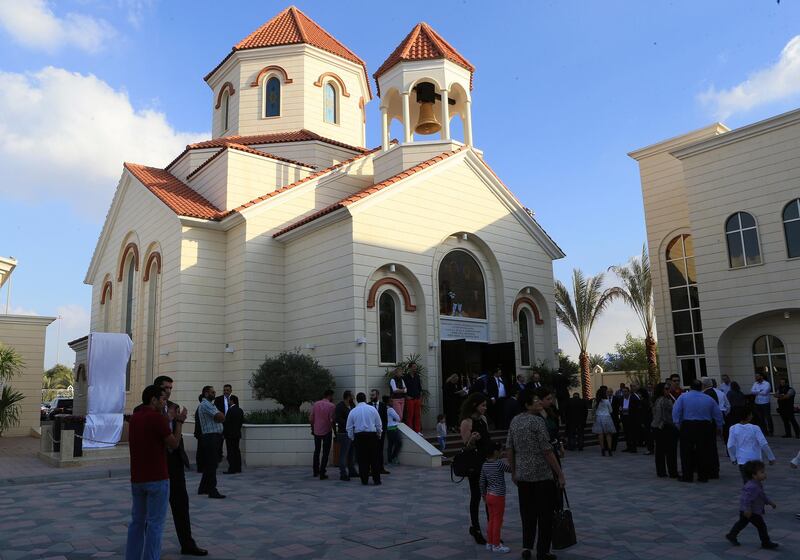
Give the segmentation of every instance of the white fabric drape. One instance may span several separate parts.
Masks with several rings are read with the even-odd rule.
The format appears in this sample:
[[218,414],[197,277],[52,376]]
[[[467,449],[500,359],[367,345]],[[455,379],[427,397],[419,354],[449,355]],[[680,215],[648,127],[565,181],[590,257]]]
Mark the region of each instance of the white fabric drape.
[[87,400],[87,413],[84,431],[83,448],[114,447],[121,437],[125,404],[125,395],[126,371],[133,345],[131,338],[126,333],[90,333],[88,343],[87,378],[88,383]]

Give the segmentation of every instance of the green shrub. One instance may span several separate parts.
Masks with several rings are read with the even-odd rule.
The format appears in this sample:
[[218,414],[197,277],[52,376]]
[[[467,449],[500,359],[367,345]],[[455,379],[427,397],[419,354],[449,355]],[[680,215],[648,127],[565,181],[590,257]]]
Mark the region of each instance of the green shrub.
[[325,390],[335,388],[335,380],[329,370],[325,368],[315,359],[296,350],[292,352],[282,352],[276,356],[267,358],[257,371],[253,373],[250,384],[257,399],[271,398],[278,402],[288,411],[296,412],[304,402],[314,401],[320,398]]
[[244,424],[310,424],[309,416],[307,412],[300,411],[274,410],[267,411],[263,410],[256,410],[244,414]]

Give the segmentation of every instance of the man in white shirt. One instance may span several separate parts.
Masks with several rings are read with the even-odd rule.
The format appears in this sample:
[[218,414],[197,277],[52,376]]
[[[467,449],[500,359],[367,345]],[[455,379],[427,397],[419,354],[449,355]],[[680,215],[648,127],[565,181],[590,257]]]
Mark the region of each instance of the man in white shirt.
[[761,425],[767,430],[764,435],[772,436],[774,429],[770,408],[771,396],[771,386],[769,382],[764,379],[764,372],[756,372],[755,377],[755,381],[751,388],[751,392],[754,396],[756,413],[761,418]]
[[718,397],[718,403],[724,419],[730,411],[730,404],[727,398],[727,392],[720,388],[716,388],[716,380],[712,379],[712,386],[714,390]]
[[360,391],[356,396],[357,406],[351,410],[347,418],[346,430],[349,438],[355,443],[356,454],[362,485],[368,485],[370,471],[375,485],[381,485],[381,467],[377,450],[382,430],[382,421],[377,410],[366,403],[366,394]]
[[750,461],[762,461],[762,454],[766,456],[771,466],[775,461],[775,457],[759,427],[751,423],[752,417],[752,410],[747,410],[740,422],[730,427],[727,445],[730,460],[739,467],[744,483],[748,482],[749,478],[744,473],[744,465]]

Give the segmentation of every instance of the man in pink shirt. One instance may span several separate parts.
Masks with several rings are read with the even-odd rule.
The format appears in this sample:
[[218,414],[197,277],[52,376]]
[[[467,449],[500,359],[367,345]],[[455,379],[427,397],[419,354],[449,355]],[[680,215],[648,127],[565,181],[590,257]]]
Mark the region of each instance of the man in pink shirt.
[[[332,440],[332,435],[334,424],[334,417],[335,405],[332,403],[334,391],[329,389],[324,392],[323,398],[315,402],[311,409],[310,416],[311,432],[314,438],[315,446],[313,457],[313,472],[314,476],[324,480],[328,478],[326,471]],[[322,448],[322,458],[320,464],[320,448]]]

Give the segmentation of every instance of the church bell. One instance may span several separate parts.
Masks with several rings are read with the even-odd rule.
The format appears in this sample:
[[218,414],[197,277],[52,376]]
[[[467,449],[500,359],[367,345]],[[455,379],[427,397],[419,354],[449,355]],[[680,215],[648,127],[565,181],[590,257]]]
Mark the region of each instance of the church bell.
[[436,133],[442,128],[436,117],[434,111],[434,104],[436,97],[435,89],[433,84],[429,82],[422,82],[416,86],[417,101],[420,105],[418,121],[415,127],[415,132],[422,135],[428,135]]

